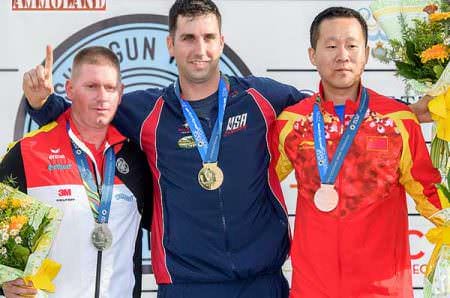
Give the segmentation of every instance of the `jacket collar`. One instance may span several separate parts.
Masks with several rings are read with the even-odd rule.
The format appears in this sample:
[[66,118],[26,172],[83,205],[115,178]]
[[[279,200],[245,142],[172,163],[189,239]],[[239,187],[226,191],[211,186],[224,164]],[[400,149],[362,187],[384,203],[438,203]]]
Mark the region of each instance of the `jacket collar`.
[[[319,85],[319,92],[314,96],[320,98],[320,104],[323,109],[330,114],[336,114],[335,112],[334,105],[333,101],[329,100],[325,100],[324,91],[322,81],[321,81]],[[346,115],[350,115],[355,114],[359,106],[361,98],[363,86],[360,83],[358,93],[358,98],[354,101],[350,99],[347,99],[345,103],[345,113]]]

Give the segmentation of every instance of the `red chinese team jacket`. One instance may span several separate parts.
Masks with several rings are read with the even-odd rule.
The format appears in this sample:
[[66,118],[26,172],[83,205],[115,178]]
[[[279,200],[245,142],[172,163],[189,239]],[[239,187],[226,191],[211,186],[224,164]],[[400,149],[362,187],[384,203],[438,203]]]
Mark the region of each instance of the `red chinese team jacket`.
[[[337,298],[366,297],[412,297],[412,289],[408,235],[408,216],[405,190],[415,201],[417,210],[424,216],[439,225],[443,220],[434,216],[442,207],[435,185],[441,181],[440,173],[432,166],[420,126],[414,115],[407,106],[368,89],[369,107],[336,179],[335,186],[339,196],[338,207],[329,213],[319,211],[314,205],[313,196],[321,184],[315,156],[312,117],[313,106],[316,102],[317,94],[286,109],[278,118],[273,130],[272,143],[272,163],[281,181],[294,169],[298,190],[294,236],[291,250],[293,273],[291,297]],[[359,98],[356,102],[348,100],[345,105],[344,124],[340,121],[334,110],[333,101],[321,101],[320,106],[324,118],[328,155],[330,162],[346,126],[359,106]]]

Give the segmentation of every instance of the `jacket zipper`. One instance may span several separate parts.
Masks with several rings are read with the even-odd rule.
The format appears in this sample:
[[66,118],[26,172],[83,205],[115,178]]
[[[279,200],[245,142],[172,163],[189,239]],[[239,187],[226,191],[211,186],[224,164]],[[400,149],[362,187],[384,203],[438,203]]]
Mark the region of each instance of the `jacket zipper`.
[[[236,271],[236,267],[232,259],[232,255],[229,246],[230,246],[229,241],[229,239],[227,229],[227,224],[225,216],[224,205],[224,201],[222,193],[222,187],[218,187],[218,199],[220,208],[221,218],[222,225],[224,234],[224,241],[225,251],[229,259],[230,266],[232,271]],[[212,131],[212,126],[211,119],[206,119],[208,128],[211,133]]]

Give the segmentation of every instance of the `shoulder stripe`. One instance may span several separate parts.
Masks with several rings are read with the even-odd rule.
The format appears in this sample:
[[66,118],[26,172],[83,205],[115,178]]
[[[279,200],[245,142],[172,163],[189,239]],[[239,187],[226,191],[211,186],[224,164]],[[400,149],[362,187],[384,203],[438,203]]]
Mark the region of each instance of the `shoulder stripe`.
[[397,112],[391,113],[383,115],[384,118],[390,118],[394,120],[412,120],[418,124],[420,124],[419,123],[414,113],[413,113],[409,111],[399,111]]
[[48,132],[55,128],[58,124],[56,121],[54,121],[47,124],[36,130],[30,132],[26,134],[22,137],[22,139],[12,142],[8,145],[7,150],[8,151],[13,147],[14,147],[16,143],[23,139],[29,138],[39,134],[41,133]]

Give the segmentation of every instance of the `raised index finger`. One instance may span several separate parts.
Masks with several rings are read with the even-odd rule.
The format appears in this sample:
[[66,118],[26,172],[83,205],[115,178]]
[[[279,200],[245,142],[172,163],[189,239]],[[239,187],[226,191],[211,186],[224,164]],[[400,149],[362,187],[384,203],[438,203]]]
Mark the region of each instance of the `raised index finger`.
[[46,48],[46,52],[45,65],[44,65],[46,76],[47,76],[51,75],[52,71],[53,63],[53,50],[51,45],[47,45]]

